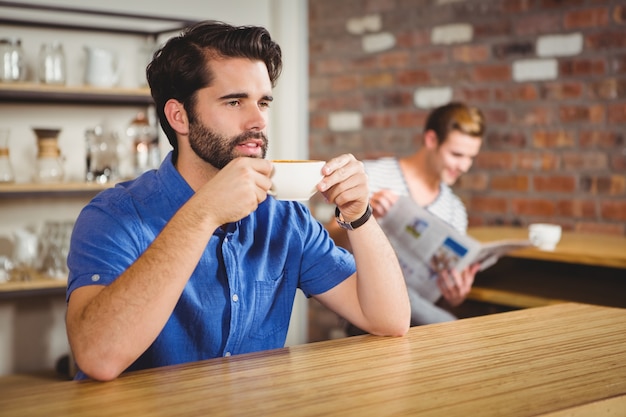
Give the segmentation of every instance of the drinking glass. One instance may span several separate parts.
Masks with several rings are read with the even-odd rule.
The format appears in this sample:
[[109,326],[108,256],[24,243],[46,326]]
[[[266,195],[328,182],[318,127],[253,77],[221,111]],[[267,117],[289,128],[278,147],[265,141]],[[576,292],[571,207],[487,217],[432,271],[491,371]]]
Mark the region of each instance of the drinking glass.
[[39,241],[37,233],[28,228],[18,228],[13,233],[13,254],[12,259],[14,266],[11,279],[15,281],[30,281],[33,277],[33,273],[36,267],[38,258],[38,251]]
[[40,253],[41,253],[39,270],[50,278],[61,279],[67,278],[68,271],[66,261],[69,250],[70,237],[73,226],[73,222],[67,221],[46,221],[43,226],[40,236]]

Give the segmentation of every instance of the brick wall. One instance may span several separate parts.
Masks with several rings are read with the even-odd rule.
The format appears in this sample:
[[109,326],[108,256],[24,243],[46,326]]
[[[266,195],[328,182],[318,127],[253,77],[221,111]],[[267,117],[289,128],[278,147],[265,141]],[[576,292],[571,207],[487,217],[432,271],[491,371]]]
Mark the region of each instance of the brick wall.
[[348,151],[360,158],[411,154],[418,146],[424,120],[430,108],[454,100],[463,100],[483,109],[488,125],[486,140],[472,169],[454,188],[467,205],[471,224],[527,224],[538,221],[561,223],[565,229],[626,235],[626,0],[309,0],[310,93],[310,156],[324,160]]

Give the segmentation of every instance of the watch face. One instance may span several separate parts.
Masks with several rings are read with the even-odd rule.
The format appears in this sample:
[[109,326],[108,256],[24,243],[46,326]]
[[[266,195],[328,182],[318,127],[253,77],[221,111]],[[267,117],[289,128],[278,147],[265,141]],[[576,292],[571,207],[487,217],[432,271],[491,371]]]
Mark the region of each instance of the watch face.
[[346,222],[339,220],[337,220],[338,223],[340,227],[346,230],[354,230],[354,229],[351,224],[351,223]]

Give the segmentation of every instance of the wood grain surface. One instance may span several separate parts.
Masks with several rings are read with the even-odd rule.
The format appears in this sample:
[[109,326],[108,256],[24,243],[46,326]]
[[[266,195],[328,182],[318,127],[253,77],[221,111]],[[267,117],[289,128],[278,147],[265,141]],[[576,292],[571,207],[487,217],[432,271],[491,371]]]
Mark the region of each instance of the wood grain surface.
[[[626,268],[626,237],[611,235],[582,233],[570,231],[563,231],[561,239],[554,251],[544,251],[532,247],[511,252],[510,256],[522,258],[573,263],[607,267]],[[528,232],[527,228],[493,226],[472,227],[467,230],[469,235],[482,242],[505,239],[528,239]]]
[[599,416],[623,410],[626,386],[626,310],[622,309],[567,303],[412,328],[407,336],[399,338],[359,336],[131,373],[110,382],[57,382],[44,386],[7,388],[0,393],[1,416],[210,416],[491,416],[584,415],[585,409]]

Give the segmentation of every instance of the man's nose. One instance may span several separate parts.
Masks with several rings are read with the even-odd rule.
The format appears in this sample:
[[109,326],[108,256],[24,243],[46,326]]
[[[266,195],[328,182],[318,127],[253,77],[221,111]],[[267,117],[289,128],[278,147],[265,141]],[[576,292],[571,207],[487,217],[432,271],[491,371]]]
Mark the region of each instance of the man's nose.
[[267,112],[257,106],[250,106],[246,112],[245,127],[244,125],[245,130],[265,130],[267,123]]
[[473,159],[471,158],[463,158],[460,163],[459,166],[459,170],[464,173],[466,173],[471,167],[473,163]]

